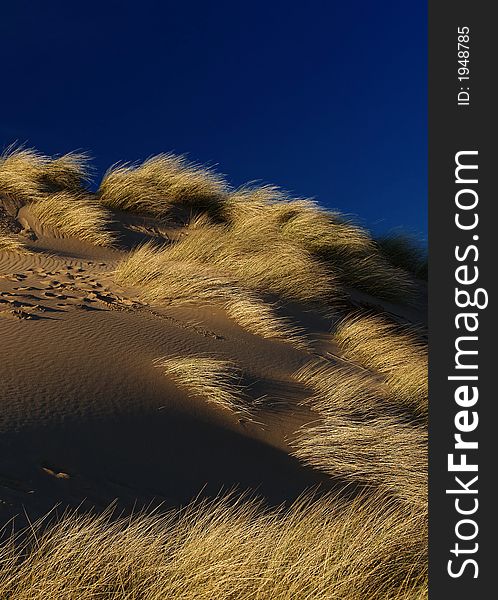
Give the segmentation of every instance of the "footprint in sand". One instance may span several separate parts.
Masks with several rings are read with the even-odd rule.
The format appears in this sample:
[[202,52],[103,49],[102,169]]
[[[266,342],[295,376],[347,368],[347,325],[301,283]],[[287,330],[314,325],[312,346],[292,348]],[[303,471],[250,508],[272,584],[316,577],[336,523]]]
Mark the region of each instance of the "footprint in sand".
[[12,314],[14,318],[21,320],[36,320],[41,318],[41,317],[25,311],[19,308],[11,311],[10,312],[11,316]]
[[15,273],[13,274],[7,274],[1,275],[1,277],[9,281],[15,281],[20,282],[26,279],[27,277],[28,276],[21,273]]
[[14,288],[17,291],[39,291],[43,288],[36,287],[34,286],[22,286]]

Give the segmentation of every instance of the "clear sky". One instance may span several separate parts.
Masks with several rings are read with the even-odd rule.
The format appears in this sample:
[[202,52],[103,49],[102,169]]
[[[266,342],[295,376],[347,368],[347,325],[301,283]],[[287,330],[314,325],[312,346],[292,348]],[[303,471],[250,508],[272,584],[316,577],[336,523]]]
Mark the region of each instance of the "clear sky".
[[192,159],[214,165],[236,186],[254,179],[276,184],[300,196],[312,196],[324,205],[360,216],[360,222],[379,234],[400,227],[425,239],[427,234],[427,3],[419,0],[335,1],[203,1],[101,0],[37,2],[18,0],[3,4],[0,31],[2,42],[2,76],[0,142],[3,147],[16,140],[50,154],[82,149],[91,152],[99,174],[117,160],[139,160],[163,150],[189,154]]

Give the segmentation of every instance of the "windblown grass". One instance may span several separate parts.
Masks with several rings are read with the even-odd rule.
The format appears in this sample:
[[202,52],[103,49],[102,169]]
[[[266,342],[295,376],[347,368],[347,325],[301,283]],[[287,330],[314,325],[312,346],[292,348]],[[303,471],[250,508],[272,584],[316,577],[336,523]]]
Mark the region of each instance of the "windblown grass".
[[313,391],[308,403],[313,409],[320,412],[327,411],[331,408],[344,414],[365,415],[377,414],[388,408],[384,397],[385,391],[379,381],[373,377],[371,373],[359,369],[344,362],[339,364],[323,358],[311,360],[294,374],[295,379]]
[[169,153],[154,156],[139,164],[129,164],[117,165],[108,170],[103,179],[98,193],[102,203],[111,208],[148,214],[163,218],[167,216],[173,206],[181,206],[191,209],[198,209],[215,215],[219,212],[222,200],[227,190],[227,185],[224,179],[209,168],[188,162],[186,158]]
[[416,239],[408,235],[400,234],[392,234],[378,239],[377,243],[383,253],[392,264],[409,272],[419,279],[427,280],[428,272],[428,260],[427,253]]
[[383,492],[424,512],[427,507],[427,434],[425,429],[386,415],[382,415],[365,420],[359,420],[337,413],[331,408],[326,411],[320,411],[320,419],[302,428],[293,444],[295,449],[294,455],[305,463],[330,475],[348,481],[352,485],[363,484]]
[[[303,425],[292,442],[294,455],[308,465],[346,482],[352,493],[367,487],[356,500],[305,497],[286,509],[266,509],[257,501],[224,499],[165,514],[141,514],[129,519],[69,514],[51,526],[37,524],[16,541],[0,546],[0,597],[22,600],[61,599],[222,600],[421,600],[426,598],[427,433],[422,419],[427,413],[427,362],[425,346],[413,335],[376,316],[356,315],[340,322],[333,336],[342,353],[333,360],[313,359],[295,375],[310,394],[303,402],[314,412],[313,421]],[[30,213],[46,228],[102,246],[113,244],[108,208],[143,213],[163,221],[179,212],[188,223],[169,244],[159,247],[148,244],[136,248],[116,267],[115,278],[119,284],[134,286],[143,301],[169,305],[216,305],[244,329],[261,337],[289,342],[299,349],[309,349],[304,331],[279,314],[276,301],[296,302],[329,314],[351,290],[360,289],[382,299],[407,300],[414,287],[409,271],[419,277],[419,259],[404,241],[374,242],[369,233],[337,213],[324,210],[311,200],[292,198],[274,186],[247,186],[233,191],[217,173],[172,154],[159,155],[139,164],[116,165],[106,173],[96,198],[84,190],[88,169],[85,155],[71,154],[53,159],[26,149],[11,149],[0,158],[0,196],[16,209],[28,203]],[[208,356],[165,356],[153,363],[186,392],[221,408],[250,418],[262,400],[252,400],[243,384],[243,373],[232,361]],[[0,233],[0,249],[20,251],[22,244],[15,236]]]
[[241,384],[242,373],[232,362],[210,357],[187,356],[185,357],[165,357],[154,360],[155,366],[160,367],[166,375],[170,376],[182,387],[197,396],[205,398],[208,402],[238,413],[250,414],[250,400],[244,396],[244,389]]
[[[376,244],[367,232],[338,213],[324,210],[312,200],[293,199],[275,186],[247,186],[232,191],[224,178],[209,168],[190,162],[184,157],[170,153],[154,156],[139,164],[123,164],[112,167],[104,176],[97,195],[101,203],[111,208],[148,214],[163,219],[169,216],[174,208],[184,210],[184,219],[190,215],[207,215],[213,224],[189,228],[189,241],[183,240],[172,250],[176,255],[196,253],[195,260],[215,265],[233,276],[246,278],[249,286],[293,300],[323,302],[325,298],[338,293],[338,282],[345,288],[358,288],[378,297],[390,300],[406,300],[413,293],[413,282],[406,269],[419,276],[423,268],[413,246],[406,241],[393,237]],[[17,208],[56,192],[82,192],[89,177],[88,156],[80,153],[70,153],[57,158],[50,158],[30,149],[10,147],[0,158],[0,194]],[[305,278],[306,271],[313,274],[316,284],[309,288],[312,277]],[[216,246],[216,252],[208,252],[209,244]]]
[[[384,259],[373,240],[365,230],[347,221],[337,213],[325,211],[311,200],[291,199],[275,186],[243,187],[228,194],[226,186],[213,194],[214,204],[202,207],[194,202],[195,195],[188,193],[176,194],[176,173],[161,166],[166,161],[177,161],[178,157],[167,156],[152,159],[142,165],[134,167],[120,167],[115,171],[119,193],[111,193],[106,201],[106,185],[113,189],[113,170],[104,181],[100,192],[102,201],[115,208],[134,210],[164,217],[173,205],[195,206],[200,210],[177,242],[170,246],[168,260],[193,261],[216,267],[220,273],[243,280],[245,286],[261,292],[275,294],[286,300],[302,302],[337,303],[343,294],[340,288],[358,288],[387,299],[404,299],[412,293],[413,286],[410,276]],[[182,184],[192,176],[192,187],[196,190],[198,171],[181,166],[178,177]],[[135,195],[132,194],[135,176],[139,181]],[[167,191],[171,179],[171,191]]]
[[346,318],[338,325],[334,337],[335,341],[340,345],[345,357],[353,360],[368,368],[372,369],[385,376],[385,380],[393,400],[410,407],[421,415],[426,415],[428,408],[428,397],[427,352],[425,347],[409,329],[404,331],[400,328],[389,323],[382,318],[377,316],[357,314]]
[[405,300],[411,297],[413,290],[413,283],[407,272],[389,263],[381,253],[368,232],[336,212],[323,210],[315,201],[307,199],[291,199],[283,192],[274,186],[246,187],[232,193],[226,201],[226,218],[231,224],[233,230],[245,236],[260,232],[260,239],[271,239],[277,234],[280,238],[322,261],[344,287],[357,288],[384,299],[391,300]]
[[283,237],[316,255],[326,257],[332,254],[347,254],[354,251],[371,252],[373,247],[372,239],[365,230],[349,222],[339,213],[323,209],[315,201],[308,199],[292,199],[285,192],[274,186],[267,185],[263,186],[245,186],[232,193],[226,202],[228,219],[233,224],[235,229],[258,229],[270,227],[279,231]]
[[162,261],[193,262],[206,265],[216,269],[218,273],[235,279],[239,286],[247,288],[263,293],[276,295],[286,300],[314,303],[331,301],[339,293],[327,269],[307,252],[274,236],[267,235],[261,230],[245,230],[244,234],[225,225],[194,223],[193,227],[186,228],[183,238],[163,249]]
[[424,509],[427,500],[427,431],[423,425],[393,410],[397,405],[395,400],[385,397],[387,390],[371,373],[323,360],[313,360],[296,373],[295,378],[314,392],[305,402],[317,415],[317,419],[301,428],[293,445],[295,449],[294,454],[305,463],[334,477],[345,479],[353,484],[360,483],[376,487],[395,497]]
[[85,153],[71,152],[66,154],[52,159],[47,163],[41,177],[42,189],[48,193],[52,193],[60,191],[67,191],[78,192],[82,191],[90,180],[91,169],[89,165],[89,156]]
[[188,255],[184,260],[172,259],[167,247],[158,248],[151,244],[145,244],[138,248],[116,267],[115,278],[118,283],[139,287],[139,296],[145,301],[152,303],[178,305],[216,304],[225,309],[228,316],[249,332],[262,337],[288,342],[298,348],[307,349],[308,345],[302,330],[295,326],[287,319],[278,315],[274,306],[270,303],[264,301],[250,291],[240,287],[237,281],[232,278],[220,275],[212,267],[193,261]]
[[0,251],[4,251],[11,252],[21,253],[25,254],[29,252],[24,243],[19,237],[13,234],[6,232],[0,230]]
[[25,204],[39,200],[49,194],[66,190],[75,192],[82,190],[89,177],[88,156],[82,153],[69,153],[54,159],[39,153],[33,149],[19,148],[11,146],[0,157],[0,195],[7,199],[13,207],[18,209]]
[[96,516],[68,513],[57,522],[47,527],[37,522],[20,538],[4,544],[0,549],[0,597],[21,600],[121,600],[125,598],[147,600],[286,600],[292,599],[321,600],[336,598],[342,600],[423,600],[427,599],[426,525],[425,518],[412,509],[400,514],[398,506],[380,496],[347,502],[332,498],[302,498],[286,509],[265,509],[259,501],[224,499],[191,505],[182,511],[146,514],[112,520],[108,515]]
[[306,351],[310,350],[310,344],[306,337],[306,333],[304,329],[295,325],[288,319],[277,314],[276,309],[273,305],[267,302],[263,301],[252,295],[242,294],[225,303],[224,308],[229,318],[233,320],[246,330],[255,335],[268,339],[273,339],[290,343],[295,347]]
[[29,208],[31,215],[37,219],[42,227],[54,228],[62,237],[73,237],[100,246],[111,246],[115,241],[113,234],[107,229],[111,221],[106,210],[97,203],[82,195],[74,195],[68,192],[62,192],[48,196],[32,204]]

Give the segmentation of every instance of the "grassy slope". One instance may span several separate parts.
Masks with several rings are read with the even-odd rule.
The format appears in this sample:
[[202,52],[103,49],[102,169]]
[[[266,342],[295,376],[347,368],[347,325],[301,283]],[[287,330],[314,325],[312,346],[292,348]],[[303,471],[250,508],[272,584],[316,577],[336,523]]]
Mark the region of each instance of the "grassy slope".
[[[385,318],[361,312],[344,316],[330,337],[330,350],[340,351],[338,359],[312,356],[294,378],[308,389],[307,403],[314,417],[293,439],[296,456],[305,463],[370,491],[351,504],[341,500],[304,501],[284,512],[266,512],[252,502],[240,501],[233,507],[225,501],[167,516],[140,516],[130,521],[68,516],[46,532],[41,524],[31,536],[26,554],[18,544],[1,548],[4,568],[0,577],[0,595],[20,598],[245,598],[419,599],[426,595],[426,440],[427,382],[425,345],[409,331],[403,331]],[[30,150],[10,150],[0,158],[0,196],[13,212],[26,204],[43,225],[101,246],[115,242],[110,232],[111,208],[155,216],[161,228],[181,214],[181,234],[160,248],[149,243],[131,250],[118,266],[114,276],[120,284],[136,286],[144,300],[156,304],[217,303],[232,319],[256,335],[286,341],[309,353],[308,333],[280,314],[277,305],[292,302],[327,317],[345,309],[350,291],[358,288],[378,298],[409,302],[415,287],[405,250],[384,252],[368,233],[340,215],[325,211],[310,200],[292,199],[272,185],[231,190],[221,175],[172,155],[156,156],[139,165],[121,165],[108,171],[96,195],[85,189],[89,171],[85,155],[71,154],[52,159]],[[180,386],[223,407],[240,412],[251,412],[233,365],[214,357],[162,357],[156,364]],[[22,237],[2,233],[0,249],[21,251]]]
[[73,598],[80,600],[121,600],[125,598],[156,600],[167,598],[194,598],[198,600],[287,600],[291,599],[324,600],[332,598],[354,600],[420,600],[426,597],[425,522],[417,512],[408,510],[401,516],[398,508],[382,496],[374,495],[350,502],[329,498],[317,499],[304,498],[285,510],[268,510],[255,501],[231,498],[190,506],[177,513],[143,515],[112,521],[105,517],[67,515],[48,529],[35,525],[21,546],[4,546],[1,550],[0,596],[26,600]]

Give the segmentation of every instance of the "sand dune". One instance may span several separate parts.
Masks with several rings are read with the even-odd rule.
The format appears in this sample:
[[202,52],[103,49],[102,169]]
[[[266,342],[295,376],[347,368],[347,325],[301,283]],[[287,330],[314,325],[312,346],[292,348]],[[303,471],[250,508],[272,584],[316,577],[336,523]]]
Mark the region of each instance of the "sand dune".
[[[290,506],[291,516],[301,495],[313,489],[321,505],[351,518],[351,501],[381,506],[383,497],[400,523],[417,513],[419,522],[401,543],[408,558],[397,567],[382,595],[374,596],[375,585],[361,583],[348,598],[423,598],[426,567],[422,554],[426,506],[426,463],[425,284],[403,267],[403,251],[387,257],[368,233],[336,214],[328,214],[310,201],[294,200],[272,187],[231,189],[220,176],[167,154],[142,165],[120,167],[108,173],[97,194],[87,190],[85,158],[75,154],[53,160],[30,151],[13,151],[0,161],[0,318],[1,362],[0,515],[3,523],[14,517],[18,527],[58,506],[103,512],[113,500],[124,513],[146,506],[177,509],[196,498],[213,497],[235,489],[229,504],[244,491],[258,495],[267,507]],[[370,544],[375,526],[366,518],[364,531],[355,519],[355,544]],[[294,589],[309,590],[309,598],[332,598],[339,588],[337,576],[330,596],[311,583]],[[288,597],[256,595],[248,589],[235,597]],[[362,568],[373,569],[370,556]],[[201,524],[207,513],[195,513]]]

